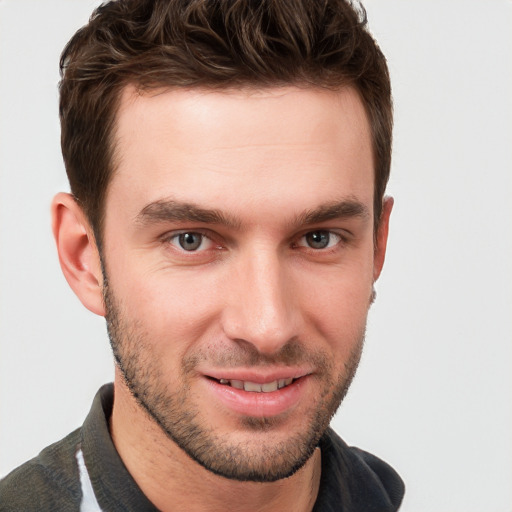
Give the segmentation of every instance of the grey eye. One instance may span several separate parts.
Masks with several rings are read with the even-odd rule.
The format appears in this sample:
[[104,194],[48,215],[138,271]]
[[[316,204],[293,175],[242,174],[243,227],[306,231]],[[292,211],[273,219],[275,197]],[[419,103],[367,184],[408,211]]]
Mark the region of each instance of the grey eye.
[[305,239],[308,246],[315,249],[323,249],[329,246],[331,233],[328,231],[313,231],[305,235]]
[[200,233],[188,232],[190,233],[183,233],[178,235],[178,240],[180,247],[186,251],[194,251],[198,249],[202,245],[203,239],[203,235]]

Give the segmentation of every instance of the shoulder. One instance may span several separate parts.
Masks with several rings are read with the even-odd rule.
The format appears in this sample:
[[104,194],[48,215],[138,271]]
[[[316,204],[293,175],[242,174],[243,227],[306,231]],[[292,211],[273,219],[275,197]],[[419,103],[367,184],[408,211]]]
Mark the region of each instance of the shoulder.
[[402,501],[405,490],[404,483],[396,471],[387,463],[375,456],[356,447],[350,447],[330,428],[321,441],[322,459],[321,495],[319,495],[319,507],[314,511],[336,511],[334,510],[393,512],[397,511]]
[[63,439],[45,448],[39,455],[15,469],[0,481],[0,512],[17,511],[21,510],[29,512],[57,510],[78,511],[81,498],[81,489],[77,464],[75,458],[76,452],[80,444],[80,428]]

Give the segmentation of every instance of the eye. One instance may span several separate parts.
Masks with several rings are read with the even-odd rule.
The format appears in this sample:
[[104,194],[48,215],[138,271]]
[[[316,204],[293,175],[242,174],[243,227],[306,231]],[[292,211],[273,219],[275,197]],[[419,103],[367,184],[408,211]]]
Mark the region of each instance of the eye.
[[327,249],[335,246],[342,240],[341,236],[337,234],[330,231],[324,230],[318,230],[309,232],[302,236],[298,244],[300,246],[306,246],[310,248],[319,250],[323,249]]
[[171,244],[178,248],[188,252],[192,252],[209,248],[212,243],[212,241],[203,234],[198,232],[182,232],[184,233],[179,233],[171,237],[169,240]]

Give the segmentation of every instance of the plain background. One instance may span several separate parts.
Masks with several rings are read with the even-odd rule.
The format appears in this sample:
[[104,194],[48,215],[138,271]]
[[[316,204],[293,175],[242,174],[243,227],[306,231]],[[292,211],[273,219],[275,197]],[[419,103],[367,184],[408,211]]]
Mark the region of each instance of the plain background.
[[[403,512],[508,512],[512,511],[512,211],[512,2],[508,0],[373,0],[365,2],[371,27],[390,63],[396,109],[394,156],[389,193],[395,197],[387,262],[370,316],[366,348],[358,376],[332,425],[347,441],[377,454],[397,467],[408,487]],[[69,37],[84,23],[97,2],[90,0],[0,0],[0,475],[5,473],[81,424],[98,387],[113,377],[113,367],[103,319],[86,311],[71,292],[60,271],[50,229],[49,205],[54,192],[68,189],[60,154],[57,106],[58,56]]]

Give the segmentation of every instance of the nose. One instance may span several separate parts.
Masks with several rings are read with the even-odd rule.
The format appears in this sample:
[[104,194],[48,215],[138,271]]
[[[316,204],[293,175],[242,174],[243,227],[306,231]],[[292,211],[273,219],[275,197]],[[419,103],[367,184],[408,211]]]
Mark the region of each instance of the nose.
[[300,317],[297,299],[294,295],[293,283],[288,274],[286,266],[278,254],[272,251],[254,250],[239,259],[230,276],[230,281],[227,285],[226,304],[223,314],[223,328],[226,335],[231,339],[237,341],[244,341],[254,346],[260,353],[269,355],[278,352],[285,344],[299,335]]

